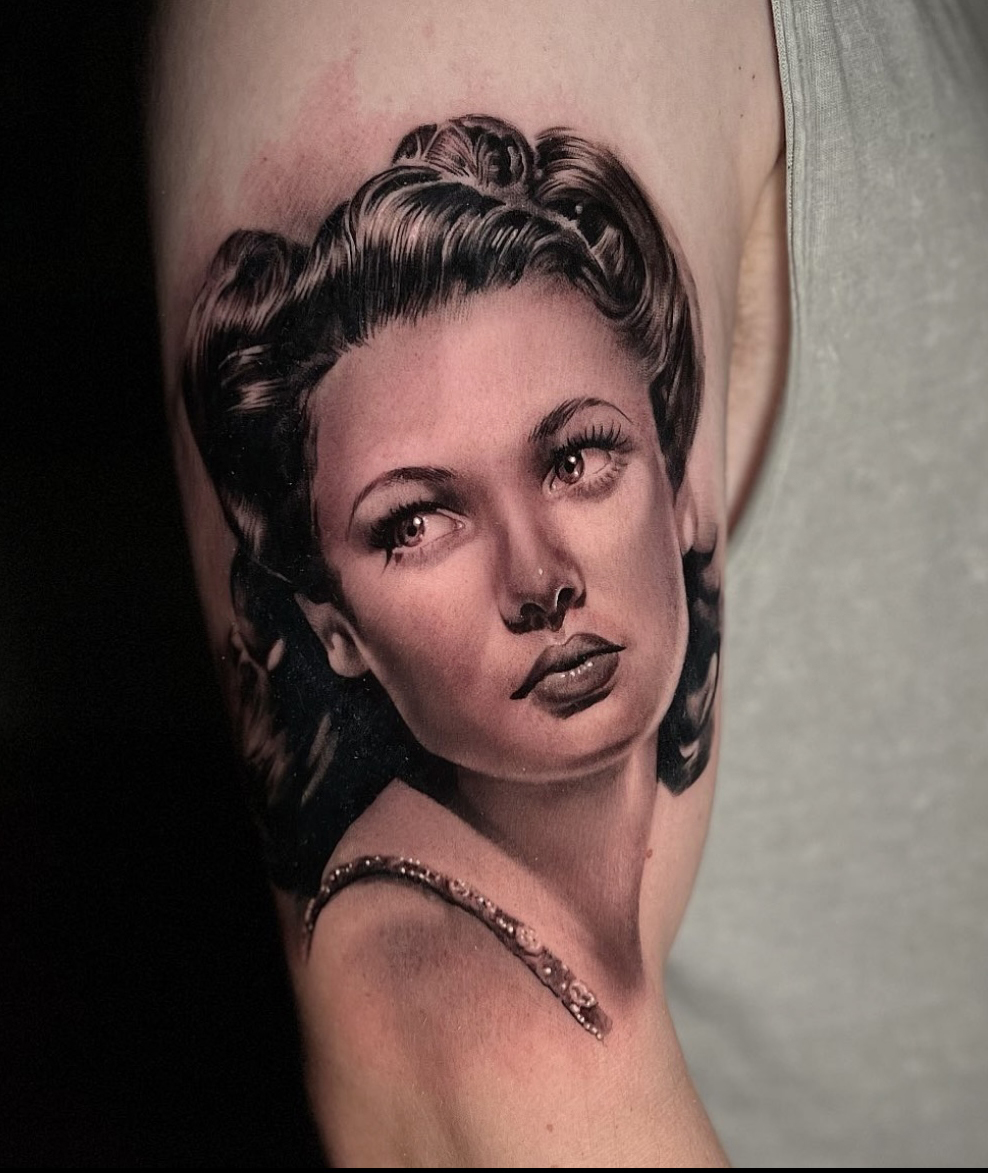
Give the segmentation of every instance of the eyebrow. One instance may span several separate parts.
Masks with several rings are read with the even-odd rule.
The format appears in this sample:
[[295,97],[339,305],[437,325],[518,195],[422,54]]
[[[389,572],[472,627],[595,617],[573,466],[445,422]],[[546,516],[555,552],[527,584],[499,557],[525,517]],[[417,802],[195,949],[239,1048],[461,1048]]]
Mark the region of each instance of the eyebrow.
[[358,494],[352,507],[348,524],[348,531],[352,524],[355,513],[363,501],[373,492],[395,485],[414,482],[436,486],[444,486],[454,479],[454,473],[449,469],[430,466],[408,466],[391,470],[379,476],[367,484]]
[[611,402],[596,397],[580,397],[566,400],[544,416],[529,434],[529,441],[534,444],[539,444],[554,435],[567,424],[572,417],[585,408],[604,406],[615,411],[631,423],[630,417]]

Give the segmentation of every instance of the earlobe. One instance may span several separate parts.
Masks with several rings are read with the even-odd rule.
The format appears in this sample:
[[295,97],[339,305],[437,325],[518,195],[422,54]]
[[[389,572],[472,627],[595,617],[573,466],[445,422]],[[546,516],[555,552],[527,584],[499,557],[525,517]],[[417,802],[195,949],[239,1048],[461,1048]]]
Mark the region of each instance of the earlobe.
[[688,473],[684,478],[676,494],[675,507],[676,522],[681,552],[684,555],[696,546],[698,522],[696,502],[689,479]]
[[337,675],[354,678],[364,675],[369,669],[350,632],[342,629],[333,631],[323,640],[330,666]]
[[314,603],[304,596],[298,595],[297,600],[310,625],[323,644],[330,667],[337,675],[350,678],[356,678],[368,672],[369,668],[345,619],[332,603]]

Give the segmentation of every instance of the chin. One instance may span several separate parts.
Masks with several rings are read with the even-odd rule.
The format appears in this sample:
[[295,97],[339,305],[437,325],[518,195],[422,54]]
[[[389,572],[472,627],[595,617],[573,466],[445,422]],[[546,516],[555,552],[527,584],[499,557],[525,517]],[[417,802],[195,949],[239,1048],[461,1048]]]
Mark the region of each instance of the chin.
[[456,755],[450,760],[473,773],[514,781],[533,783],[572,781],[617,765],[638,749],[654,745],[654,739],[661,717],[652,707],[647,714],[615,711],[614,698],[609,696],[597,702],[564,714],[537,713],[537,720],[530,720],[524,732],[509,742],[501,741],[472,761],[456,761]]

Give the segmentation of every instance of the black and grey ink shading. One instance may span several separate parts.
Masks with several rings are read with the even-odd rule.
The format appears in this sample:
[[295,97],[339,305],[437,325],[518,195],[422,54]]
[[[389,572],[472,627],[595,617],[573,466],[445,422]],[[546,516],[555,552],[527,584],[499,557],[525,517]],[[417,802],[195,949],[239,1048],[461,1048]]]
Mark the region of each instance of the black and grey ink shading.
[[579,1024],[600,1042],[611,1029],[611,1020],[600,1005],[596,996],[542,941],[535,929],[499,907],[464,881],[441,873],[413,858],[376,855],[360,857],[327,871],[317,893],[306,905],[304,927],[309,943],[321,912],[329,901],[341,891],[360,880],[383,877],[418,886],[433,893],[477,919],[555,995]]
[[[229,581],[236,618],[227,653],[249,787],[273,883],[304,898],[318,891],[326,860],[344,832],[394,778],[436,795],[448,785],[451,766],[423,751],[374,677],[337,677],[297,601],[299,596],[349,612],[339,579],[321,555],[313,521],[310,397],[341,356],[392,322],[411,322],[480,294],[510,289],[529,277],[562,282],[589,299],[645,372],[655,425],[673,491],[682,484],[701,408],[704,363],[689,273],[635,180],[613,153],[564,130],[547,130],[531,143],[514,127],[491,117],[471,116],[417,128],[400,143],[391,163],[330,214],[308,245],[271,232],[237,231],[219,248],[191,317],[183,374],[184,401],[195,438],[237,544]],[[720,644],[719,587],[712,548],[688,550],[683,559],[690,636],[680,683],[658,733],[657,779],[678,795],[704,771],[711,748]]]

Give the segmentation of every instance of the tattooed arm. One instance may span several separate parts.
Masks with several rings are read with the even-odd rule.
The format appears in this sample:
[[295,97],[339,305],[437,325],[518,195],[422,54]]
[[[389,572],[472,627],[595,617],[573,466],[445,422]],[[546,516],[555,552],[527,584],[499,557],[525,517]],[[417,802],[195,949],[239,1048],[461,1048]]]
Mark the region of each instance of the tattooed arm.
[[721,1150],[694,1092],[663,1001],[662,971],[698,866],[711,800],[718,734],[721,601],[727,507],[723,462],[726,390],[740,255],[780,145],[770,14],[761,6],[488,4],[183,4],[162,10],[151,170],[169,408],[199,585],[280,910],[306,1041],[312,1106],[333,1163],[721,1163]]

